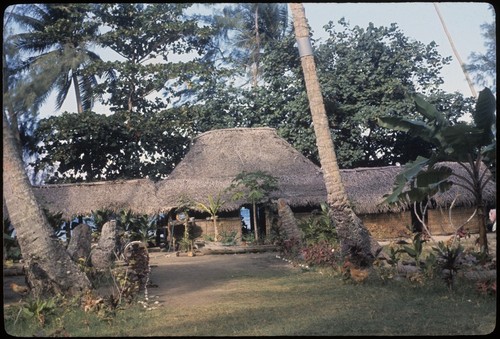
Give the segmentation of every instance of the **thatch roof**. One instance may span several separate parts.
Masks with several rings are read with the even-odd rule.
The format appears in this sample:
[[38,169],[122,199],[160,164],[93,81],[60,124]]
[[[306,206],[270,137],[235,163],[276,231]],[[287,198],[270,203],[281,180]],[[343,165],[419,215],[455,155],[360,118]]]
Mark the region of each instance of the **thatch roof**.
[[[54,212],[61,211],[66,217],[106,208],[117,210],[122,209],[130,209],[135,212],[146,213],[165,212],[177,207],[184,200],[207,203],[209,195],[214,197],[230,185],[233,179],[241,172],[265,171],[277,178],[279,189],[271,194],[271,198],[285,198],[292,207],[307,206],[316,206],[326,200],[326,191],[321,169],[302,155],[270,128],[236,128],[209,131],[196,137],[184,159],[179,163],[168,178],[155,184],[148,179],[80,184],[50,185],[35,187],[35,194],[43,206]],[[346,191],[356,213],[367,214],[386,212],[395,212],[407,209],[406,205],[394,206],[380,205],[383,195],[391,192],[396,175],[403,169],[398,166],[349,169],[340,170]],[[455,186],[447,192],[437,195],[433,198],[439,207],[449,207],[454,198],[458,196],[455,206],[472,206],[474,201],[471,193],[458,186]],[[239,209],[245,202],[231,200],[230,193],[224,193],[223,198],[226,202],[221,211],[230,211]],[[484,199],[493,204],[496,200],[496,185],[490,182],[484,190]],[[463,175],[466,171],[456,163],[442,163],[452,168],[455,172]]]
[[278,191],[272,192],[271,198],[286,198],[291,206],[317,205],[326,199],[326,191],[321,170],[278,135],[274,129],[268,128],[235,128],[209,131],[198,136],[194,139],[190,149],[183,160],[177,165],[167,180],[160,182],[157,193],[168,206],[175,207],[180,199],[187,197],[195,201],[206,203],[210,195],[214,197],[221,193],[226,202],[222,209],[226,211],[238,209],[245,201],[231,201],[231,193],[222,193],[237,175],[244,171],[248,172],[263,171],[268,173],[278,179]]
[[[455,206],[461,206],[470,207],[475,204],[475,199],[472,193],[457,185],[453,185],[449,190],[443,193],[436,194],[433,199],[438,206],[449,207],[455,198],[456,199]],[[467,186],[466,182],[457,176],[468,178],[467,170],[459,164],[454,162],[441,162],[436,165],[437,167],[442,166],[446,166],[452,169],[454,174],[448,179],[455,183]],[[482,193],[484,201],[494,205],[496,204],[496,183],[490,180],[483,189]],[[481,173],[487,170],[488,174],[484,177],[483,182],[492,174],[487,168],[485,164],[481,164]]]
[[[350,201],[356,213],[361,214],[369,214],[389,212],[397,212],[410,208],[405,204],[391,205],[381,204],[384,195],[391,193],[396,177],[403,169],[403,167],[397,166],[388,166],[384,167],[372,167],[341,170],[341,176]],[[456,199],[454,207],[472,207],[475,203],[475,199],[472,193],[457,185],[453,185],[449,190],[443,193],[438,193],[432,197],[436,207],[449,208],[453,201]],[[483,190],[483,200],[493,204],[496,202],[496,187],[494,182],[490,181]],[[436,166],[446,166],[452,169],[454,174],[464,177],[468,176],[465,169],[457,163],[453,162],[440,162]],[[455,183],[464,184],[463,180],[452,175],[449,180]],[[482,165],[482,171],[486,170],[485,165]]]
[[137,213],[141,213],[154,214],[159,212],[158,208],[159,203],[156,199],[154,182],[148,179],[135,179],[137,180],[106,181],[102,182],[67,184],[62,184],[35,186],[33,188],[36,198],[41,205],[54,213],[62,212],[64,217],[68,218],[78,215],[85,215],[97,210],[108,209],[117,211],[122,210],[131,210]]

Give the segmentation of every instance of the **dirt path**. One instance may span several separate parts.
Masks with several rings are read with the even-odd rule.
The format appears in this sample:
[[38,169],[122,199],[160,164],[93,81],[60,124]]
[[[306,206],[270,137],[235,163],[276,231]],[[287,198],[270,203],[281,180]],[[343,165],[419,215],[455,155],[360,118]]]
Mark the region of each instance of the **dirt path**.
[[[231,281],[238,277],[247,276],[255,276],[271,273],[275,271],[298,270],[289,263],[280,259],[276,258],[277,252],[272,252],[237,254],[202,255],[193,257],[182,256],[178,257],[174,253],[152,252],[150,256],[150,262],[151,270],[150,281],[153,286],[148,288],[148,297],[151,302],[157,301],[162,305],[172,307],[188,303],[194,305],[214,302],[231,287]],[[14,293],[9,287],[12,282],[22,285],[26,285],[24,275],[8,276],[3,275],[3,296],[4,306],[14,305],[21,300],[21,296]],[[221,287],[224,282],[224,288]]]
[[[277,252],[248,253],[244,254],[227,254],[201,255],[193,257],[182,256],[178,257],[174,253],[158,252],[150,252],[150,261],[151,269],[150,282],[154,285],[148,289],[150,302],[156,301],[165,306],[173,307],[187,303],[195,305],[210,302],[216,302],[217,298],[233,288],[238,288],[236,278],[247,276],[256,276],[276,271],[299,270],[287,262],[276,258]],[[12,292],[9,286],[12,281],[25,286],[24,276],[3,276],[3,290],[4,306],[16,304],[22,297]],[[488,240],[491,255],[496,256],[496,233],[488,233]],[[463,243],[473,247],[475,237],[468,239]],[[446,241],[449,237],[435,239],[439,241]]]
[[151,283],[158,286],[148,289],[150,299],[158,301],[162,304],[173,307],[183,304],[197,305],[216,302],[217,298],[233,288],[237,288],[236,277],[256,276],[276,271],[298,270],[286,261],[276,258],[276,252],[237,254],[207,255],[191,257],[177,257],[173,254],[167,254],[163,252],[150,253],[151,275]]

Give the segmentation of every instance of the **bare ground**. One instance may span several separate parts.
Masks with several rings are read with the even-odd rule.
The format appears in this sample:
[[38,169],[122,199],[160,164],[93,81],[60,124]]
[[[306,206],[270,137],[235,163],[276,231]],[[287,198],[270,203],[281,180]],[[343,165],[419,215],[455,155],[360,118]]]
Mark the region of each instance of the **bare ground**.
[[[229,254],[197,255],[192,257],[184,256],[178,256],[174,253],[160,252],[150,252],[151,275],[148,290],[148,297],[151,302],[156,301],[162,305],[172,307],[183,304],[197,305],[216,301],[218,297],[226,292],[232,285],[233,278],[248,276],[256,276],[280,271],[299,270],[286,261],[276,258],[277,252],[270,251],[259,253]],[[21,285],[26,285],[24,275],[3,275],[3,288],[4,306],[14,305],[21,300],[21,296],[13,292],[10,287],[10,283],[14,282]],[[237,288],[235,283],[233,288]],[[224,284],[224,288],[220,287]]]
[[160,252],[150,254],[151,272],[151,283],[155,286],[148,289],[150,299],[171,307],[179,305],[198,305],[216,302],[218,298],[230,290],[238,288],[237,278],[269,274],[277,271],[282,272],[300,269],[276,257],[276,252],[206,255],[190,257],[178,257],[174,255]]
[[[259,253],[197,255],[192,257],[184,256],[178,256],[174,253],[160,252],[150,252],[150,262],[151,270],[150,281],[151,285],[148,289],[148,297],[151,302],[157,301],[161,305],[171,307],[184,304],[196,305],[216,302],[218,298],[229,290],[238,288],[237,277],[248,277],[277,272],[287,272],[300,269],[276,257],[277,252],[268,251]],[[4,308],[21,300],[21,296],[12,292],[9,286],[12,281],[25,286],[24,275],[5,275],[4,268],[3,287]],[[488,241],[491,255],[496,256],[496,233],[488,233]],[[473,246],[477,236],[463,241],[465,246]],[[447,241],[448,237],[436,237],[436,241]],[[381,242],[382,246],[387,243]],[[406,240],[411,243],[411,239]]]

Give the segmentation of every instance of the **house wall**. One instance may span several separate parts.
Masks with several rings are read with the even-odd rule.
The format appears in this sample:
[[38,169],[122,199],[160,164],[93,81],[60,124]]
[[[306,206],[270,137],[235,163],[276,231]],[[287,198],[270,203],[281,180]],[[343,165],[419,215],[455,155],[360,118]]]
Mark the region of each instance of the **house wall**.
[[411,226],[411,214],[408,210],[400,213],[369,214],[362,215],[358,215],[367,229],[369,230],[373,238],[379,240],[403,237],[411,237],[410,224]]
[[[232,232],[236,232],[236,238],[239,242],[241,240],[242,230],[242,223],[240,217],[227,217],[218,219],[217,224],[218,234],[221,236],[230,236]],[[215,229],[214,225],[213,220],[201,219],[195,219],[195,224],[201,228],[202,234],[200,238],[206,236],[215,237]]]
[[[409,211],[408,212],[398,213],[372,214],[358,215],[358,216],[374,238],[378,240],[402,237],[411,237],[411,234],[409,230],[409,226],[411,223],[411,215]],[[311,212],[302,211],[300,212],[295,212],[294,214],[298,222],[305,220],[311,216]]]
[[428,210],[430,232],[434,235],[445,234],[450,234],[455,232],[457,228],[464,224],[464,229],[471,233],[479,233],[479,224],[476,215],[466,224],[467,219],[473,214],[475,208],[453,208],[451,215],[452,223],[450,223],[449,216],[449,209],[439,209]]
[[[370,232],[375,239],[388,239],[402,237],[411,237],[411,232],[408,230],[411,223],[411,214],[408,210],[404,212],[398,213],[372,214],[359,216],[362,220],[365,226]],[[474,210],[473,208],[455,208],[452,212],[452,221],[455,227],[450,224],[449,217],[449,209],[439,209],[427,210],[428,217],[427,226],[432,235],[448,235],[454,233],[458,227],[465,223],[467,219],[471,216]],[[464,226],[470,233],[477,233],[479,229],[477,219],[474,217],[471,221]]]
[[[372,214],[358,215],[373,237],[378,240],[391,239],[405,237],[403,238],[413,237],[410,230],[411,220],[411,214],[408,210],[400,213],[392,213]],[[455,226],[454,228],[450,223],[447,209],[442,209],[428,210],[428,226],[432,235],[446,235],[454,233],[456,228],[463,224],[470,216],[474,210],[473,208],[464,208],[466,209],[454,208],[452,214],[452,221]],[[241,242],[242,230],[241,217],[223,217],[218,219],[218,229],[219,235],[229,234],[234,231],[236,234],[236,239]],[[215,233],[213,221],[205,219],[195,219],[195,224],[199,232],[198,237],[203,239],[206,235],[213,237]],[[470,233],[478,233],[478,224],[475,216],[465,227]],[[311,212],[296,212],[294,214],[298,222],[311,216]]]

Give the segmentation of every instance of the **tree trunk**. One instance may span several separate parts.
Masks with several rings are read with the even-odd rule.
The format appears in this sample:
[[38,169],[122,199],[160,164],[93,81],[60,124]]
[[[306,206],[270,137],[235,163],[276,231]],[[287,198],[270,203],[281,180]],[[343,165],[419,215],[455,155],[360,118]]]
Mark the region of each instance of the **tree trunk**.
[[479,234],[479,245],[481,252],[485,253],[489,253],[488,245],[486,227],[486,222],[485,209],[482,192],[481,185],[482,187],[481,173],[480,175],[481,170],[482,158],[479,154],[475,162],[471,158],[469,162],[471,167],[473,188],[475,193],[476,205],[476,217],[478,222]]
[[259,239],[258,229],[257,216],[257,212],[256,203],[254,202],[252,203],[253,213],[254,228],[255,240],[258,241]]
[[21,159],[19,146],[10,128],[4,112],[3,119],[3,171],[4,199],[10,220],[15,228],[25,267],[27,280],[34,297],[48,297],[60,294],[67,296],[75,296],[91,287],[90,282],[87,277],[72,260],[62,244],[55,236],[42,210],[38,204],[27,176]]
[[291,9],[294,21],[294,27],[300,55],[314,129],[319,156],[327,191],[327,201],[330,207],[332,218],[336,226],[342,249],[342,255],[351,257],[351,261],[359,266],[368,266],[372,264],[374,258],[381,248],[376,242],[372,241],[370,233],[351,208],[342,182],[337,162],[333,141],[331,137],[329,125],[317,76],[312,49],[309,38],[309,30],[305,16],[304,8],[301,3],[290,3]]
[[77,109],[78,113],[83,113],[83,108],[81,95],[79,86],[78,82],[78,78],[75,72],[74,71],[72,76],[74,85],[76,101],[77,105]]
[[218,216],[217,215],[213,215],[212,218],[213,218],[214,232],[214,240],[217,241],[218,241],[219,236],[218,233],[217,220]]
[[286,240],[292,240],[296,242],[300,246],[302,246],[302,241],[303,235],[298,225],[293,212],[288,204],[285,199],[279,198],[277,203],[278,209],[278,213],[280,220],[279,224],[281,229],[285,234]]

